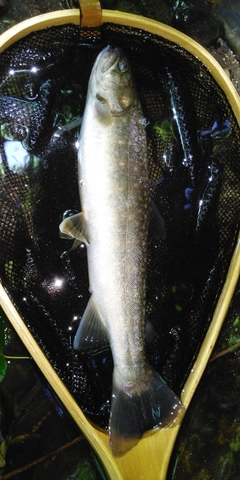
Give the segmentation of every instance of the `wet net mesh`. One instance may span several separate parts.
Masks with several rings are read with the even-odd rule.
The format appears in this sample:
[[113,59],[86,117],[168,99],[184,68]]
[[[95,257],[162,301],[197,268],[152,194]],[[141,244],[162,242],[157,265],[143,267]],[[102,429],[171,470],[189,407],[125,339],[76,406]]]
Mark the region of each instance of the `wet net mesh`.
[[164,240],[159,237],[154,219],[150,221],[149,234],[147,289],[147,321],[152,323],[154,335],[146,344],[149,361],[176,392],[180,392],[207,327],[223,285],[236,241],[239,225],[239,162],[240,130],[224,93],[201,62],[181,47],[155,35],[128,27],[104,24],[99,31],[82,31],[76,26],[53,27],[40,32],[32,33],[2,53],[0,59],[0,113],[1,135],[0,198],[1,219],[0,252],[0,275],[2,283],[23,319],[52,365],[90,419],[104,428],[108,423],[112,376],[112,360],[110,348],[89,353],[77,354],[72,347],[73,338],[89,298],[86,248],[82,245],[72,251],[69,242],[59,237],[59,226],[64,214],[80,211],[77,177],[77,140],[86,97],[88,79],[97,53],[109,43],[123,48],[130,59],[147,123],[150,187],[152,200],[164,219],[167,234]]

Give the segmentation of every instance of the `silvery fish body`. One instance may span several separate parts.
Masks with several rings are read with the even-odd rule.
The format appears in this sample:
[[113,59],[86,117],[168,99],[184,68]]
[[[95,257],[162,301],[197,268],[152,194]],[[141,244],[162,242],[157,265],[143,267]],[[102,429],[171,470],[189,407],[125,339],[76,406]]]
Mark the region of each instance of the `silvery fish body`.
[[87,100],[80,133],[79,156],[79,187],[82,212],[63,221],[59,228],[62,232],[86,243],[91,297],[79,326],[74,342],[74,348],[80,351],[89,350],[110,342],[114,364],[112,398],[109,431],[112,450],[115,455],[121,455],[134,446],[145,431],[154,427],[172,423],[181,409],[181,404],[177,397],[148,363],[145,353],[145,310],[147,245],[150,209],[146,131],[146,124],[132,75],[129,63],[121,49],[108,47],[99,54],[93,67],[89,82]]

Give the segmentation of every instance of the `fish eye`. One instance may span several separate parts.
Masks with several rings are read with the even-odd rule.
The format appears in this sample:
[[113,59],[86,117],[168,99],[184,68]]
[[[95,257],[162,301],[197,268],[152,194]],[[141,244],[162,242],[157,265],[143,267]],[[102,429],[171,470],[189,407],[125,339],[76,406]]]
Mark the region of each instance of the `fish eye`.
[[128,67],[129,69],[127,61],[123,60],[119,60],[118,65],[119,70],[124,73],[124,72],[128,71]]

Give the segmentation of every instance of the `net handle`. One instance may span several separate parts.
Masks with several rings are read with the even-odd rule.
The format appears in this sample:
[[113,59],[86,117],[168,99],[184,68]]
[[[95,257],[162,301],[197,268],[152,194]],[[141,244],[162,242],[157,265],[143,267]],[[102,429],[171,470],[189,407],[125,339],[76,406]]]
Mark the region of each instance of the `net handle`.
[[102,25],[102,12],[101,5],[99,0],[78,0],[79,4],[80,12],[80,26],[83,27],[96,27]]

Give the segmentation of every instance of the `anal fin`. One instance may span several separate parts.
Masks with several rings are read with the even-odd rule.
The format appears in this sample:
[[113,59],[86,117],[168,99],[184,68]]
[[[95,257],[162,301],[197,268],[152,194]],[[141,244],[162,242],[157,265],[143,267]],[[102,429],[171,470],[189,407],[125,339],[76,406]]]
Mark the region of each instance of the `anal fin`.
[[73,348],[77,351],[91,351],[98,350],[102,347],[109,346],[109,341],[107,331],[104,325],[99,312],[97,308],[95,300],[93,294],[90,298],[81,320],[73,342]]

